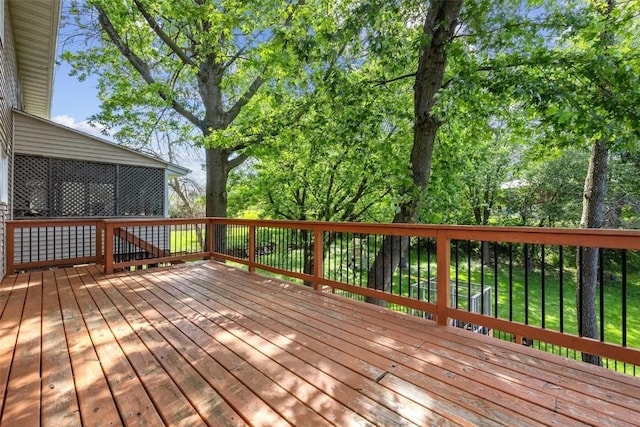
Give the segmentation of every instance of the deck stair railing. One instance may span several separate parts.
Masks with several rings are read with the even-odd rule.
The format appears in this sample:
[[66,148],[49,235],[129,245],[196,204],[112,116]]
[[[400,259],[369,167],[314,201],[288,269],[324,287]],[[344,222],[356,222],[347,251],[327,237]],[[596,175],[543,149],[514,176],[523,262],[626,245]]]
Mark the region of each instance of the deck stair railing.
[[[7,272],[85,263],[100,263],[107,274],[117,270],[142,268],[200,259],[217,259],[261,273],[307,284],[318,290],[379,304],[391,309],[434,320],[444,326],[460,326],[572,358],[580,358],[582,352],[602,357],[602,364],[610,368],[636,375],[640,374],[640,231],[622,230],[597,230],[337,223],[199,218],[195,219],[166,219],[38,221],[9,221],[7,228]],[[597,248],[597,277],[594,283],[597,338],[586,338],[579,326],[586,313],[576,306],[576,293],[588,284],[577,267],[584,257],[585,248]]]

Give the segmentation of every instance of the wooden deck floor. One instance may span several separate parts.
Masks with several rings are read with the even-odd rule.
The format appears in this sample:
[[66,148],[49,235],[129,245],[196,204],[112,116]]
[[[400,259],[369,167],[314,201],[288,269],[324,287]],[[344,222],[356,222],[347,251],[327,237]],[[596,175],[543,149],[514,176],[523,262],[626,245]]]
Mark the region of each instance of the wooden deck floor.
[[237,270],[213,262],[186,265],[137,273],[104,276],[94,267],[51,271],[6,277],[0,288],[0,410],[2,426],[73,425],[246,425],[376,425],[385,426],[408,425],[640,425],[640,380],[519,346],[418,319]]

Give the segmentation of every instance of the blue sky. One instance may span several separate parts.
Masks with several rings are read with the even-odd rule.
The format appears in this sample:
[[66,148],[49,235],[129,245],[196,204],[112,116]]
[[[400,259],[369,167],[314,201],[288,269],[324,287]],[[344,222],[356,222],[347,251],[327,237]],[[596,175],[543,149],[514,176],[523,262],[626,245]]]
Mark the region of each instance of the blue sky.
[[53,121],[93,134],[99,135],[99,131],[89,126],[86,119],[93,114],[99,112],[99,102],[97,96],[97,79],[91,77],[81,83],[76,77],[68,76],[70,68],[66,63],[62,62],[57,65],[55,70],[51,117]]

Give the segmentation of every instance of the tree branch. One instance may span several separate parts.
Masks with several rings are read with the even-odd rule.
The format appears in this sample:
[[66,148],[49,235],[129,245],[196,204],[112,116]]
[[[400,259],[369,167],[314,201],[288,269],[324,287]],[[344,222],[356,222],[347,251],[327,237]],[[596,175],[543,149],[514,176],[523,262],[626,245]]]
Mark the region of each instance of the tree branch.
[[[266,71],[266,65],[245,92],[236,102],[225,115],[226,121],[227,124],[231,123],[237,116],[243,107],[248,103],[265,81],[263,77]],[[291,6],[284,23],[284,27],[290,27],[294,15],[298,8],[304,5],[306,0],[298,0],[295,5]]]
[[[153,85],[157,83],[151,74],[148,64],[145,62],[133,52],[122,38],[111,22],[107,14],[101,7],[96,5],[99,17],[100,26],[115,46],[119,49],[122,54],[136,70],[148,85]],[[201,120],[185,107],[167,94],[164,90],[158,88],[157,93],[162,99],[171,103],[171,107],[178,113],[190,122],[201,129],[203,125]]]
[[237,60],[246,52],[248,46],[252,45],[253,41],[264,34],[264,30],[262,30],[257,33],[255,37],[246,42],[244,46],[237,51],[237,52],[221,65],[221,70],[225,70],[232,65]]
[[239,98],[227,113],[225,113],[225,122],[228,124],[232,122],[237,116],[240,112],[243,107],[248,103],[265,81],[263,78],[262,74],[256,77],[252,83],[242,96]]
[[415,78],[417,73],[413,72],[415,73],[411,73],[400,76],[387,80],[377,80],[370,82],[374,84],[375,82],[374,87],[385,85],[389,83],[395,82],[401,80],[408,78]]
[[248,159],[249,156],[245,154],[241,153],[242,154],[238,154],[235,158],[229,159],[228,158],[227,167],[230,171],[241,164]]
[[137,8],[143,16],[149,25],[152,29],[160,38],[180,59],[184,64],[192,66],[196,66],[192,59],[188,57],[184,51],[163,31],[158,23],[153,16],[150,15],[142,4],[139,0],[133,0]]

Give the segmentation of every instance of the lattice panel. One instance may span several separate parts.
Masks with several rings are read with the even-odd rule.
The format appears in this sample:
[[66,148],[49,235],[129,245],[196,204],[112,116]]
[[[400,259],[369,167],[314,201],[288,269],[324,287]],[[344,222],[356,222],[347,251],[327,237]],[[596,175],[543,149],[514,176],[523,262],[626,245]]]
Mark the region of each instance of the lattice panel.
[[81,161],[57,159],[52,159],[53,216],[60,217],[115,216],[115,193],[117,167],[115,165]]
[[33,156],[16,155],[14,169],[14,192],[13,196],[14,210],[14,217],[45,217],[50,216],[49,195],[49,189],[48,185],[49,177],[49,159],[43,157]]
[[15,155],[14,201],[14,217],[101,217],[124,216],[164,216],[164,196],[165,178],[164,169],[109,164],[35,156]]
[[121,165],[119,168],[119,210],[118,215],[123,216],[162,216],[164,213],[164,171],[161,169]]

